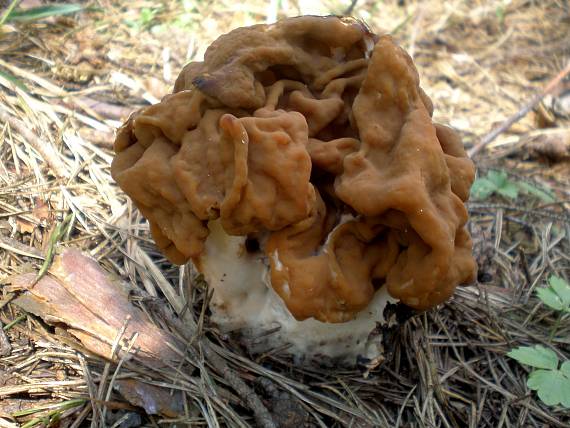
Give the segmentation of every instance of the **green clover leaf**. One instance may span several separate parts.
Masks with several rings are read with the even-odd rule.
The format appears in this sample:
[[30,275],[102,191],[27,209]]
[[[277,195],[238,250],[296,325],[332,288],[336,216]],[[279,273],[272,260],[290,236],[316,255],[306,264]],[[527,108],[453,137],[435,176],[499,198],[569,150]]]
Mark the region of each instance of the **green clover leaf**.
[[533,347],[519,347],[510,351],[507,355],[523,364],[542,369],[557,369],[559,360],[555,352],[550,349],[540,345],[537,345]]
[[546,188],[540,188],[535,185],[524,182],[514,181],[510,179],[505,171],[500,171],[490,170],[485,177],[477,178],[474,182],[471,189],[471,193],[475,199],[485,199],[491,195],[496,194],[503,196],[509,199],[516,199],[520,192],[528,194],[538,198],[547,203],[551,203],[555,201],[554,196],[550,190]]
[[531,372],[527,381],[527,385],[531,390],[536,390],[539,397],[544,403],[551,406],[561,404],[566,407],[570,407],[570,378],[564,375],[564,373],[560,370],[545,370],[542,369]]
[[549,287],[537,288],[537,294],[541,301],[553,309],[560,311],[570,312],[570,287],[567,282],[563,279],[553,275],[549,279]]

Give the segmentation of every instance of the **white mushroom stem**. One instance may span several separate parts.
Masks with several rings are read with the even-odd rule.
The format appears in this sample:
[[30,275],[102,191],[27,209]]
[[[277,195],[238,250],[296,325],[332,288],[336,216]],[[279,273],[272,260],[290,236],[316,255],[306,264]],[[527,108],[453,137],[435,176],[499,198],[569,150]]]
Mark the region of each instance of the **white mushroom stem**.
[[[283,301],[270,286],[269,263],[263,252],[248,253],[245,248],[245,237],[227,235],[217,220],[209,223],[210,234],[206,242],[206,249],[200,261],[200,267],[205,278],[214,291],[210,306],[212,313],[212,320],[224,332],[240,330],[247,338],[253,339],[253,351],[264,352],[289,343],[288,352],[302,359],[310,359],[322,356],[338,359],[353,364],[358,356],[374,359],[382,353],[380,338],[376,333],[373,338],[370,334],[377,326],[385,323],[383,312],[388,302],[395,303],[384,287],[377,291],[370,304],[351,321],[343,323],[325,323],[311,318],[303,321],[298,321],[291,315]],[[275,329],[280,328],[274,333],[264,336],[265,332]],[[270,257],[278,257],[277,253]]]

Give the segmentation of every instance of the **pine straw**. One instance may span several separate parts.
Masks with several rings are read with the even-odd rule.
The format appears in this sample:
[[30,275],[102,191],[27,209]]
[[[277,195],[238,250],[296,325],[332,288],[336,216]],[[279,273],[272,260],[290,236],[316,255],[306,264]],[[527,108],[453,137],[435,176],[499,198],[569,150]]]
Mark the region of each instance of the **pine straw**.
[[[452,300],[438,309],[414,317],[403,326],[386,363],[367,373],[320,367],[295,367],[279,349],[270,355],[252,356],[231,337],[219,335],[207,319],[205,286],[194,278],[191,267],[177,268],[166,263],[149,238],[148,226],[109,177],[113,129],[133,110],[156,100],[168,91],[185,60],[200,58],[206,46],[221,33],[240,25],[262,22],[269,16],[289,16],[304,12],[293,2],[262,2],[200,1],[195,10],[181,14],[180,2],[130,2],[129,6],[103,0],[90,4],[99,7],[72,17],[50,19],[31,24],[5,25],[0,43],[0,181],[0,268],[3,279],[41,267],[49,237],[59,219],[72,212],[72,226],[61,245],[78,247],[90,253],[106,269],[120,276],[133,292],[133,299],[156,324],[177,333],[189,343],[188,366],[194,370],[155,370],[134,359],[114,363],[89,354],[61,328],[50,327],[31,315],[22,314],[10,303],[11,295],[5,288],[0,315],[12,351],[0,359],[0,426],[18,426],[6,416],[19,408],[51,404],[69,426],[127,426],[120,423],[155,425],[175,422],[139,414],[112,389],[115,380],[133,378],[183,393],[186,416],[177,422],[202,426],[246,426],[254,423],[252,410],[212,363],[207,352],[220,356],[235,377],[253,388],[275,417],[285,414],[298,426],[373,426],[454,427],[569,426],[570,418],[563,409],[546,407],[524,384],[529,370],[504,355],[517,345],[544,344],[565,360],[570,358],[570,317],[563,317],[554,338],[549,338],[557,315],[538,302],[533,292],[552,274],[570,277],[570,224],[567,168],[546,169],[537,163],[521,162],[515,148],[522,137],[538,132],[531,114],[499,137],[478,161],[482,170],[492,167],[507,168],[515,179],[550,185],[559,200],[548,206],[522,195],[515,201],[495,199],[470,203],[471,224],[482,284],[460,289]],[[559,1],[420,2],[372,1],[355,3],[353,14],[366,20],[373,28],[391,31],[415,57],[425,88],[436,104],[436,119],[461,129],[469,146],[517,110],[569,61],[570,31],[568,12]],[[189,31],[171,25],[165,32],[136,28],[142,8],[159,7],[152,22],[164,25],[185,18]],[[351,4],[331,1],[318,5],[322,12],[343,13]],[[25,86],[17,87],[5,77],[9,73]],[[559,120],[558,127],[568,127],[568,121]],[[19,424],[37,415],[18,418]],[[192,342],[191,331],[202,340]]]

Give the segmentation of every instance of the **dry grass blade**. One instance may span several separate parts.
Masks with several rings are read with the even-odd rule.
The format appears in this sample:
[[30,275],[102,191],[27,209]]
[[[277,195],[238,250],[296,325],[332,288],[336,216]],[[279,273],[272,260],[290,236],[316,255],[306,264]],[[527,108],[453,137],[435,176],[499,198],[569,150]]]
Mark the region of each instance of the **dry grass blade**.
[[57,153],[51,145],[52,144],[40,140],[34,133],[30,131],[22,124],[8,114],[7,111],[0,106],[0,118],[4,123],[8,123],[13,129],[13,130],[21,135],[33,148],[39,152],[42,157],[50,166],[53,170],[56,176],[60,178],[66,178],[69,173],[63,162],[59,157]]

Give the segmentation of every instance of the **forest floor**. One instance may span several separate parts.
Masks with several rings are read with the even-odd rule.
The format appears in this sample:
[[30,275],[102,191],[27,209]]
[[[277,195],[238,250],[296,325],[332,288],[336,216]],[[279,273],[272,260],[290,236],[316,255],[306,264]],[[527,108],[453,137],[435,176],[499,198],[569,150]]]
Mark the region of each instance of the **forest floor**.
[[[38,11],[39,0],[10,1],[0,13],[0,415],[0,427],[61,426],[244,426],[268,423],[266,411],[277,426],[430,427],[569,427],[570,411],[560,406],[548,406],[526,385],[531,368],[506,355],[515,347],[543,345],[562,362],[570,360],[570,314],[560,314],[543,303],[536,293],[554,277],[570,280],[570,78],[563,79],[527,112],[523,108],[570,64],[570,10],[567,2],[554,0],[425,1],[387,0],[302,2],[288,1],[175,0],[123,2],[104,0],[66,4],[59,2]],[[159,100],[171,90],[178,72],[187,61],[201,59],[208,44],[232,28],[303,13],[350,14],[365,21],[377,33],[390,32],[415,60],[423,87],[435,104],[434,120],[457,128],[478,169],[478,179],[468,206],[479,272],[477,284],[460,288],[449,302],[411,318],[402,326],[386,361],[368,371],[296,366],[280,352],[256,357],[209,324],[204,310],[204,284],[192,281],[192,268],[168,265],[154,245],[146,223],[110,177],[114,131],[133,111]],[[198,335],[186,347],[187,356],[179,367],[151,368],[146,361],[120,353],[119,337],[104,357],[88,350],[61,318],[36,316],[15,303],[26,288],[16,285],[23,274],[53,274],[52,255],[70,247],[84,251],[130,293],[132,303],[155,326],[185,340],[185,327]],[[491,138],[490,133],[522,110],[521,118]]]

